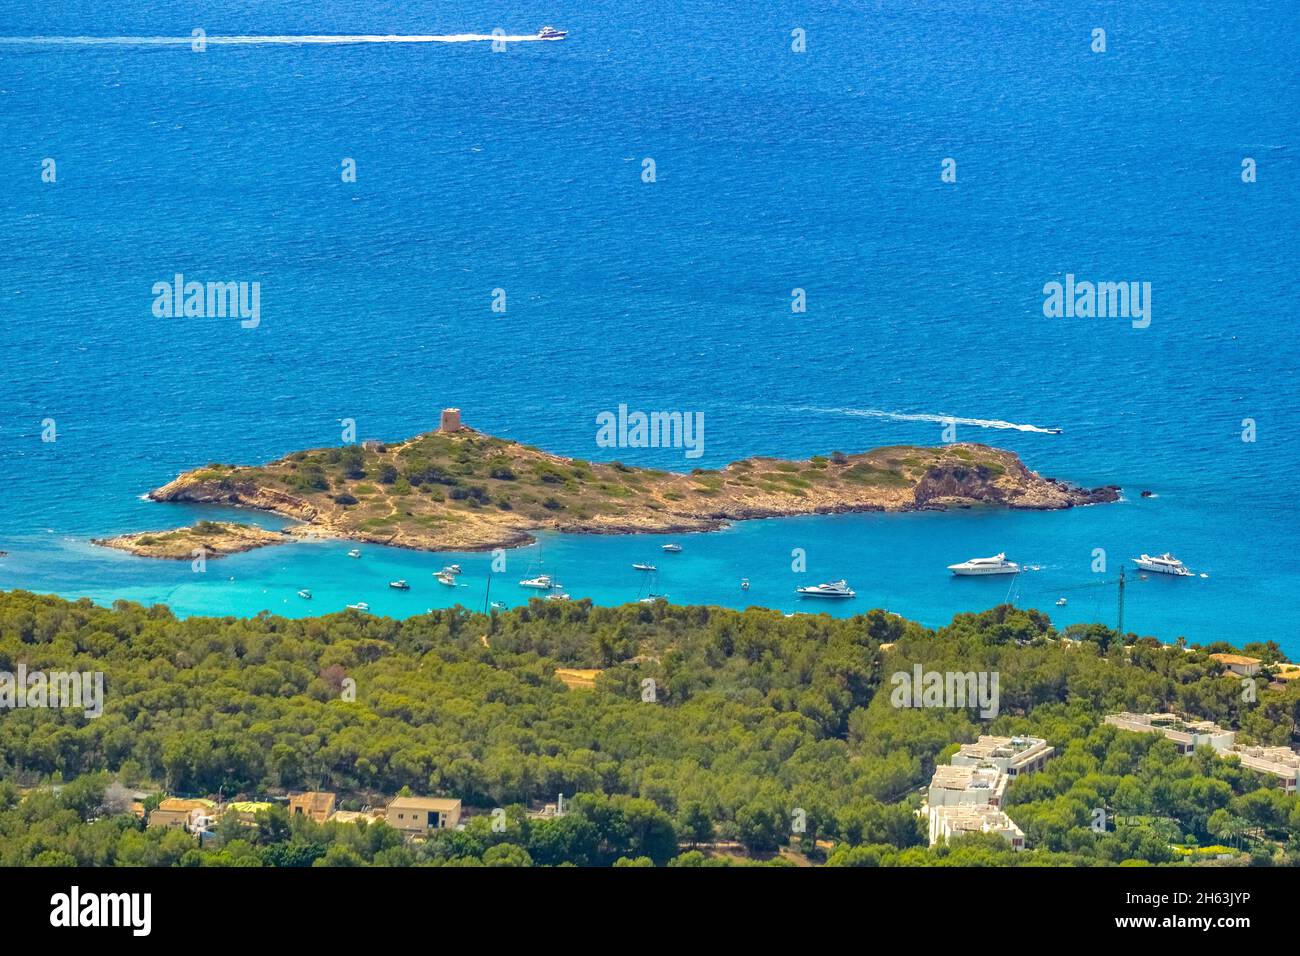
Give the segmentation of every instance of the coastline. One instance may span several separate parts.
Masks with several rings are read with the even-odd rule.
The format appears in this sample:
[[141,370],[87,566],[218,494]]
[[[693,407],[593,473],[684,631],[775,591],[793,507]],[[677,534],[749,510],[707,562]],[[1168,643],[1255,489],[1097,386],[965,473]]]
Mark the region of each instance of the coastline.
[[91,539],[91,545],[122,551],[136,556],[165,560],[187,561],[199,556],[214,559],[285,543],[287,532],[272,531],[252,525],[224,522],[201,521],[192,526],[156,531],[133,532],[107,538]]
[[393,444],[377,442],[293,453],[262,466],[211,465],[187,472],[146,495],[151,500],[245,507],[298,521],[286,536],[339,538],[419,551],[487,551],[533,544],[538,532],[609,535],[681,534],[720,530],[736,522],[765,518],[881,512],[938,511],[987,507],[1015,510],[1057,510],[1119,500],[1118,486],[1084,488],[1031,471],[1015,453],[972,442],[938,446],[886,446],[850,456],[837,452],[800,461],[753,456],[720,468],[683,473],[566,458],[459,426],[451,431],[431,432]]

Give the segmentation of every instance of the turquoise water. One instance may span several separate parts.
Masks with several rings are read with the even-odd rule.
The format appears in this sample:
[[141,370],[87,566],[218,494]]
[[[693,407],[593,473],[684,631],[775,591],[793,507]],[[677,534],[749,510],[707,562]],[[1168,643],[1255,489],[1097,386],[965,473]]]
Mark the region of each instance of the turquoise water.
[[[512,554],[491,596],[513,604],[530,596],[513,583],[541,561],[574,595],[608,603],[636,600],[646,584],[629,564],[651,559],[671,600],[802,609],[794,585],[845,576],[859,598],[815,609],[844,614],[879,605],[930,624],[1010,598],[1068,621],[1115,621],[1118,564],[1139,553],[1172,550],[1206,578],[1128,582],[1126,626],[1165,639],[1275,639],[1297,654],[1291,479],[1300,463],[1289,429],[1298,417],[1292,271],[1299,229],[1294,14],[1284,5],[909,3],[836,5],[678,3],[668,12],[621,0],[492,8],[467,3],[151,5],[131,0],[103,12],[2,4],[5,36],[246,34],[528,32],[547,22],[572,31],[564,43],[516,45],[497,55],[483,44],[165,48],[0,44],[0,223],[9,242],[0,263],[0,550],[0,587],[168,603],[180,614],[320,613],[365,600],[379,613],[404,614],[455,601],[482,607],[487,555],[425,555],[367,546],[357,562],[340,542],[290,544],[208,563],[208,572],[94,549],[89,537],[185,524],[206,511],[139,500],[178,472],[212,461],[255,462],[340,441],[340,419],[355,418],[360,437],[398,438],[434,427],[440,407],[457,404],[476,428],[579,457],[689,470],[756,454],[794,456],[941,440],[939,416],[959,416],[958,437],[1009,447],[1046,475],[1125,486],[1124,503],[1065,512],[872,515],[762,521],[680,540],[683,554],[661,555],[658,538],[554,537]],[[1153,283],[1153,324],[1141,331],[1120,320],[1043,318],[1042,285],[1065,275]],[[151,286],[174,276],[262,282],[261,324],[153,317]],[[705,454],[596,447],[595,416],[618,406],[704,412]],[[947,563],[1000,551],[1040,569],[1013,581],[951,580]],[[429,573],[453,560],[465,566],[465,589],[443,589]],[[1095,25],[1108,26],[1108,52],[1087,51]],[[940,159],[957,158],[958,183],[940,182]],[[1258,160],[1258,183],[1240,182],[1242,156]],[[808,313],[790,313],[791,289],[807,289]],[[807,30],[808,53],[790,53],[789,31]],[[357,182],[340,181],[341,158],[357,160]],[[658,182],[640,182],[643,158],[655,158]],[[791,549],[807,551],[807,573],[791,572]],[[494,288],[508,291],[507,313],[491,312]],[[47,157],[58,160],[57,184],[39,178]],[[1241,442],[1242,419],[1257,421],[1258,441]],[[1095,547],[1108,553],[1106,573],[1090,570]],[[44,419],[57,422],[57,442],[40,441]]]

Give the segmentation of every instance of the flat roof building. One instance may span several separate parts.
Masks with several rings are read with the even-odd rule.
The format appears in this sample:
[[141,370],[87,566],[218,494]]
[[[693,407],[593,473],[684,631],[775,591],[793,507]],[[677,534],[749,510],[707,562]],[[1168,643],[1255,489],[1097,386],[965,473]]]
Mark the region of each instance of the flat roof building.
[[942,806],[929,808],[929,842],[932,846],[951,837],[972,833],[986,832],[995,833],[1007,840],[1016,851],[1024,850],[1026,845],[1023,831],[1002,811],[992,806]]
[[1191,755],[1199,746],[1209,746],[1221,753],[1228,751],[1234,744],[1236,732],[1222,728],[1208,720],[1194,721],[1184,721],[1175,713],[1160,713],[1138,714],[1123,712],[1104,717],[1104,723],[1132,732],[1160,733],[1175,743],[1180,754]]
[[394,798],[386,809],[385,818],[389,825],[409,835],[421,834],[431,829],[456,828],[461,815],[461,801],[455,799],[411,796]]
[[1004,737],[981,735],[975,743],[963,744],[951,760],[952,766],[990,766],[999,769],[1009,777],[1040,770],[1055,751],[1044,739],[1026,736]]
[[958,766],[938,766],[932,778],[927,795],[927,803],[930,808],[945,806],[990,806],[998,809],[1002,806],[1009,777],[996,767]]
[[1260,773],[1278,778],[1279,784],[1286,793],[1291,794],[1296,792],[1297,780],[1300,776],[1300,754],[1286,747],[1273,747],[1236,745],[1224,756],[1237,756],[1243,766]]

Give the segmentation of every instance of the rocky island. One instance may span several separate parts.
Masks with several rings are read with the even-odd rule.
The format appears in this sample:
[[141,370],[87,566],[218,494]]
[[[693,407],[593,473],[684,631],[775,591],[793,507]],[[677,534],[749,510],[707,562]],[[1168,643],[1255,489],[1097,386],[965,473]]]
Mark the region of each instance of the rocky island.
[[193,526],[169,530],[127,534],[109,538],[92,540],[93,544],[125,551],[138,556],[178,560],[191,560],[200,548],[206,558],[216,558],[286,541],[284,534],[248,524],[206,521],[201,521]]
[[952,444],[939,447],[890,446],[859,454],[834,453],[796,461],[765,457],[748,458],[719,469],[682,473],[562,457],[527,445],[483,434],[456,422],[452,426],[392,444],[376,442],[297,452],[262,466],[211,465],[184,474],[148,495],[155,501],[234,505],[274,512],[302,523],[288,534],[327,535],[422,550],[483,550],[527,544],[540,529],[571,533],[674,533],[715,530],[732,521],[757,518],[870,511],[902,511],[983,505],[1046,510],[1117,500],[1117,487],[1085,489],[1031,472],[1014,453],[978,444]]

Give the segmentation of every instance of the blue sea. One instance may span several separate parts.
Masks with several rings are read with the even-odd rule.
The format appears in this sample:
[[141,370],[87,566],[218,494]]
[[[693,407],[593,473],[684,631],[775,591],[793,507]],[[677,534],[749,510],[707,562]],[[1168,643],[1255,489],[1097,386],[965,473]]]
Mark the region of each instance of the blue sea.
[[[946,416],[958,419],[956,438],[1011,448],[1042,473],[1087,484],[1123,485],[1123,503],[1053,513],[963,512],[775,519],[677,538],[682,554],[661,554],[662,537],[544,537],[493,577],[491,599],[517,605],[531,595],[513,582],[544,567],[574,596],[620,604],[655,590],[678,602],[802,610],[794,586],[846,577],[857,600],[810,608],[842,615],[880,606],[930,625],[1007,600],[1048,611],[1056,622],[1117,621],[1118,570],[1138,553],[1174,551],[1198,576],[1142,580],[1129,563],[1125,627],[1164,640],[1273,640],[1298,655],[1294,488],[1300,469],[1294,264],[1299,227],[1297,7],[1284,2],[910,2],[421,2],[21,4],[3,0],[0,33],[8,37],[163,37],[328,34],[530,34],[547,22],[570,32],[562,43],[227,44],[0,43],[0,323],[0,587],[170,605],[178,614],[322,614],[359,600],[397,617],[455,603],[484,607],[489,555],[424,554],[369,546],[352,562],[344,542],[303,542],[208,562],[206,573],[96,548],[88,539],[227,514],[140,499],[181,471],[213,461],[249,464],[340,441],[345,418],[365,437],[394,440],[436,427],[440,408],[456,405],[474,428],[573,456],[689,471],[757,454],[797,457],[900,443],[939,444]],[[705,451],[596,447],[596,415],[619,407],[704,413]],[[178,274],[202,281],[260,282],[260,319],[154,317],[152,287]],[[1119,318],[1044,318],[1045,283],[1080,280],[1151,283],[1150,327]],[[996,551],[1038,569],[1009,580],[953,580],[945,565]],[[430,575],[450,560],[464,565],[463,588],[442,588]],[[629,566],[649,559],[661,568],[652,582]],[[792,290],[805,290],[807,312],[792,312]]]

